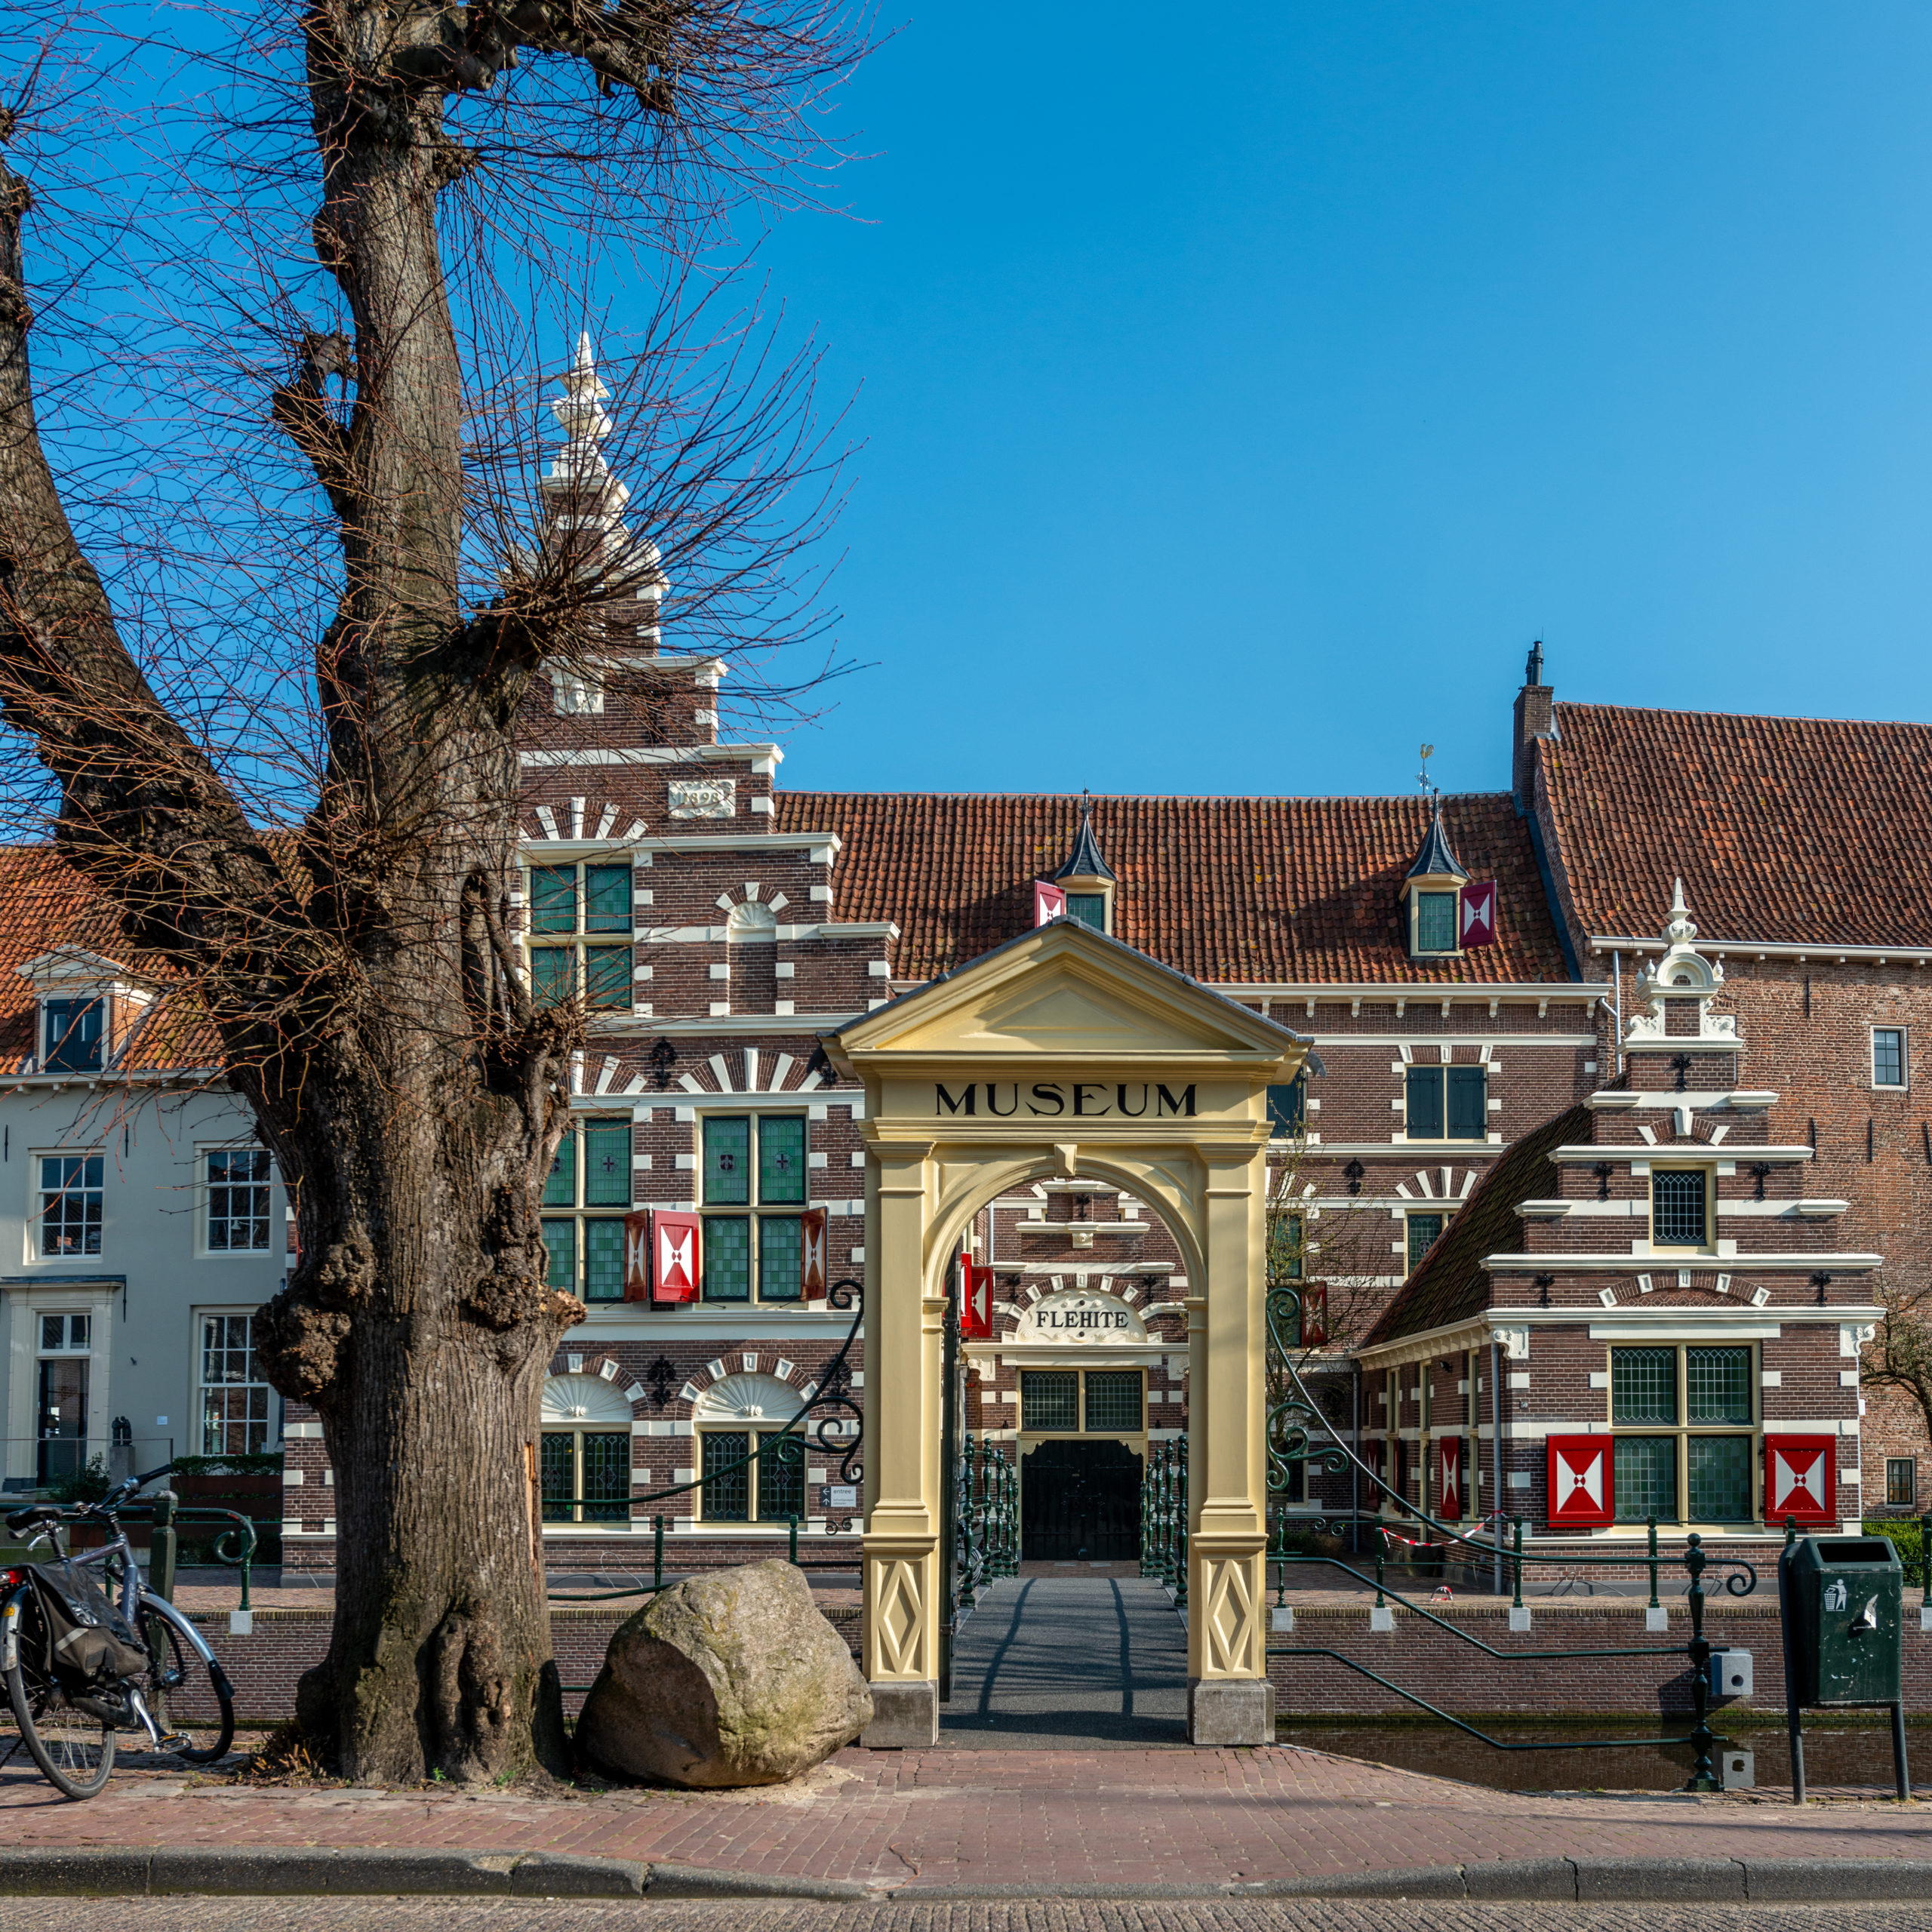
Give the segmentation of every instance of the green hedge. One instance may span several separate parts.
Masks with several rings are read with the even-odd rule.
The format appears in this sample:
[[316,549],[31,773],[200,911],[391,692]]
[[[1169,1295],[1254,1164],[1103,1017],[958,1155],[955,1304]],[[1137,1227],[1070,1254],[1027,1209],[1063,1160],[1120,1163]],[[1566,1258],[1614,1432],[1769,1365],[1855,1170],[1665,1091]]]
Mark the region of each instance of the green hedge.
[[1912,1517],[1867,1519],[1862,1524],[1865,1534],[1885,1537],[1893,1543],[1909,1582],[1916,1583],[1920,1577],[1923,1554],[1920,1522]]

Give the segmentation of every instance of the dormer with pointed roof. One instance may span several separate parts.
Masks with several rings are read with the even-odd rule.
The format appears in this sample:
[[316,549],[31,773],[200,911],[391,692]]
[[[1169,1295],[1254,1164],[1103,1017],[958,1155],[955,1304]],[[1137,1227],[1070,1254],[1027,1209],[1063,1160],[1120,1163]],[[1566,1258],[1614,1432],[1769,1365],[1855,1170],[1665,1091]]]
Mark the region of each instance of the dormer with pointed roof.
[[1404,878],[1400,895],[1405,912],[1407,949],[1411,958],[1456,956],[1460,953],[1458,909],[1461,891],[1470,877],[1451,849],[1443,826],[1439,794],[1432,799],[1431,819],[1424,840]]
[[1081,796],[1078,829],[1069,857],[1053,877],[1066,893],[1066,915],[1104,933],[1112,934],[1115,875],[1107,864],[1091,823],[1094,803],[1090,792]]

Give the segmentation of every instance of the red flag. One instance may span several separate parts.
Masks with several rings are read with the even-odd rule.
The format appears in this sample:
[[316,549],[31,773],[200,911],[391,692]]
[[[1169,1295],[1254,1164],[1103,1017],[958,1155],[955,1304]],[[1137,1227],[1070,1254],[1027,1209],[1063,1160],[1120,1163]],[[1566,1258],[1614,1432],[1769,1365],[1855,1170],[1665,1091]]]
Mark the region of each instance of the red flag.
[[1459,1521],[1463,1515],[1462,1463],[1463,1443],[1459,1437],[1441,1438],[1438,1444],[1440,1461],[1440,1515],[1447,1521]]
[[701,1240],[699,1219],[697,1214],[658,1211],[654,1214],[652,1299],[659,1305],[688,1304],[698,1300],[701,1266]]
[[990,1266],[982,1266],[962,1257],[960,1264],[961,1294],[961,1335],[964,1340],[991,1339],[993,1331],[990,1302],[993,1272]]
[[1034,882],[1034,914],[1035,927],[1043,925],[1053,919],[1065,915],[1066,897],[1064,889],[1049,881],[1036,879]]
[[641,1209],[626,1216],[624,1223],[623,1299],[627,1301],[644,1301],[650,1297],[652,1214]]
[[1605,1527],[1614,1519],[1614,1503],[1611,1461],[1612,1438],[1607,1436],[1552,1436],[1547,1438],[1548,1523],[1549,1527]]
[[819,1208],[807,1210],[800,1217],[801,1249],[801,1271],[804,1298],[808,1301],[824,1300],[826,1296],[826,1210]]
[[1801,1524],[1815,1525],[1835,1522],[1839,1518],[1836,1503],[1835,1438],[1819,1435],[1767,1434],[1764,1438],[1766,1517],[1767,1527],[1780,1527],[1789,1515]]
[[1459,946],[1464,949],[1493,945],[1496,940],[1497,885],[1494,881],[1469,882],[1462,889],[1460,899]]

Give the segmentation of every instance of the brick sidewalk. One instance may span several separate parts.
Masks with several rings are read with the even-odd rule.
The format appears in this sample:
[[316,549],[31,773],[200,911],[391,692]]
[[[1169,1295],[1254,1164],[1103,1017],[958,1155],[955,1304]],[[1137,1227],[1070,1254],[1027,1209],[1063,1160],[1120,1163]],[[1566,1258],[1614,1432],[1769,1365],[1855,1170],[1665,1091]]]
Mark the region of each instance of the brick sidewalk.
[[70,1804],[14,1765],[0,1773],[0,1839],[13,1847],[407,1847],[585,1854],[796,1878],[841,1878],[911,1893],[937,1886],[1221,1884],[1451,1863],[1561,1857],[1724,1859],[1932,1858],[1932,1807],[1865,1801],[1825,1803],[1798,1811],[1761,1793],[1712,1798],[1517,1796],[1286,1746],[1265,1750],[846,1751],[792,1788],[710,1795],[634,1791],[565,1797],[326,1788],[270,1791],[144,1770],[120,1772],[100,1799]]

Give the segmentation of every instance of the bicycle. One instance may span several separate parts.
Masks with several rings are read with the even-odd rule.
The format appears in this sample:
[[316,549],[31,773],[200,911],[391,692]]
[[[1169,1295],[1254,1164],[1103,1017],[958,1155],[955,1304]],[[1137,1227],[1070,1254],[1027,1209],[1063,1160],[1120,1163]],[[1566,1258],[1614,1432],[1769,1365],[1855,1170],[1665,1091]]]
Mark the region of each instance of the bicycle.
[[[29,1549],[47,1543],[57,1561],[0,1570],[0,1668],[19,1734],[0,1761],[4,1765],[23,1741],[38,1769],[66,1798],[82,1800],[100,1793],[112,1773],[118,1731],[144,1730],[153,1748],[198,1764],[217,1761],[232,1743],[235,1726],[232,1684],[205,1638],[183,1614],[145,1586],[118,1513],[140,1489],[171,1472],[165,1467],[125,1480],[100,1502],[65,1507],[35,1504],[6,1517],[8,1531],[27,1537]],[[193,1746],[186,1734],[165,1730],[168,1694],[189,1681],[193,1660],[205,1670],[220,1723],[212,1746]],[[104,1522],[112,1534],[100,1550],[70,1556],[66,1525],[86,1521]],[[60,1621],[71,1611],[73,1629],[63,1638],[50,1623],[49,1592]],[[98,1592],[110,1617],[88,1611],[84,1599]],[[94,1641],[57,1653],[76,1632]],[[98,1565],[104,1589],[81,1573]],[[145,1651],[145,1666],[131,1667],[138,1652]],[[124,1632],[137,1633],[138,1645],[128,1644]],[[117,1612],[123,1629],[112,1629],[110,1618]]]

